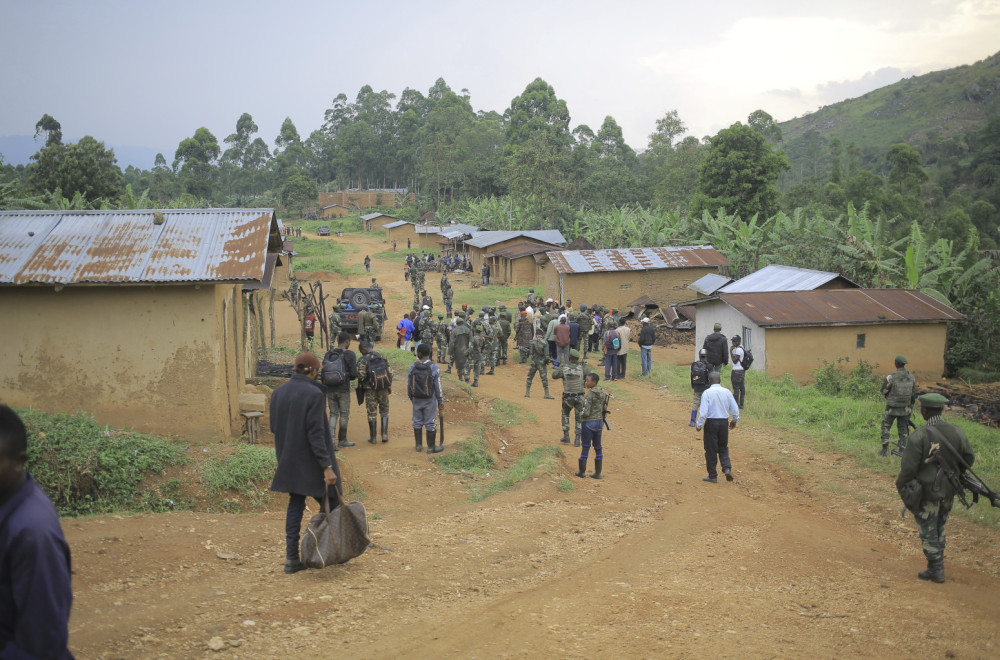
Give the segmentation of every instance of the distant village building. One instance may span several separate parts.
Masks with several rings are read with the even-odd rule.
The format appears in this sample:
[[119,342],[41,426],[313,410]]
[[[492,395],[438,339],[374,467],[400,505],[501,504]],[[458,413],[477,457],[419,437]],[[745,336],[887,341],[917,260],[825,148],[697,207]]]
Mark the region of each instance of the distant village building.
[[0,400],[15,406],[32,407],[51,412],[89,411],[103,424],[131,427],[144,432],[215,440],[240,433],[240,394],[256,368],[260,306],[248,304],[256,288],[287,280],[287,255],[273,209],[201,209],[193,210],[59,211],[0,211],[0,338]]
[[381,225],[386,232],[386,242],[390,244],[396,240],[398,249],[403,250],[407,249],[407,239],[412,243],[416,238],[415,226],[411,223],[401,220],[397,220]]
[[567,241],[559,230],[516,230],[502,231],[481,231],[473,233],[471,237],[464,241],[464,246],[469,258],[473,272],[479,273],[484,263],[491,263],[491,269],[499,263],[499,259],[491,259],[488,255],[512,246],[529,244],[541,246],[547,246],[551,249],[560,250]]
[[695,349],[700,348],[716,322],[726,336],[740,335],[743,343],[754,353],[753,368],[777,379],[787,373],[800,383],[812,381],[811,372],[821,366],[823,361],[834,362],[839,358],[849,358],[848,368],[862,360],[879,365],[880,371],[891,372],[893,358],[901,352],[907,356],[910,370],[925,382],[942,376],[948,323],[965,320],[959,312],[922,292],[898,289],[818,288],[812,290],[720,293],[715,297],[696,301],[697,317]]
[[341,218],[350,216],[355,214],[356,212],[346,206],[339,204],[332,204],[321,207],[318,217],[322,219]]
[[319,208],[336,204],[352,209],[363,209],[375,207],[385,207],[389,206],[397,208],[416,203],[416,195],[405,188],[384,188],[380,189],[347,189],[334,192],[319,192]]
[[549,265],[542,264],[541,279],[545,288],[545,296],[562,301],[571,299],[575,306],[579,303],[596,304],[622,309],[642,293],[663,306],[669,303],[694,299],[697,295],[687,287],[701,276],[728,268],[729,262],[723,255],[710,246],[688,246],[570,251],[554,251],[546,253]]
[[384,227],[386,223],[396,221],[394,216],[384,214],[382,213],[377,212],[363,215],[360,216],[364,232],[370,232],[374,230],[374,227],[380,225]]

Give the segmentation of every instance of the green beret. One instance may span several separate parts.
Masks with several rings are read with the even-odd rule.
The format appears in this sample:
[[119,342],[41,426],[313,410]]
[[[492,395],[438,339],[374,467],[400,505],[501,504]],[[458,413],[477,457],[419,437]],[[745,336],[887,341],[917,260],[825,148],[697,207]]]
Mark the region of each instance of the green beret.
[[569,356],[572,358],[578,358],[581,356],[580,355],[579,351],[575,349],[571,349],[569,352]]
[[918,397],[918,400],[923,407],[932,408],[942,408],[948,403],[948,399],[939,393],[927,393]]
[[902,355],[897,355],[895,358],[895,362],[899,364],[904,364],[902,365],[908,364],[908,361],[906,357]]
[[443,319],[444,318],[444,314],[439,312],[437,315],[437,316],[439,319]]

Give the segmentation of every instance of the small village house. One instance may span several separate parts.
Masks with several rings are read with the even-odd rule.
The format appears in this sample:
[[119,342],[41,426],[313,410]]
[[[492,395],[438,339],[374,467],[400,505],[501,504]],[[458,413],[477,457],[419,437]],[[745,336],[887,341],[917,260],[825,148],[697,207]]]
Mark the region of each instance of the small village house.
[[362,215],[360,217],[365,232],[369,232],[373,231],[375,227],[380,225],[384,227],[386,223],[390,223],[398,219],[394,216],[388,215],[378,212]]
[[522,244],[527,242],[560,250],[567,241],[559,230],[516,230],[510,231],[502,230],[500,231],[482,231],[473,233],[471,237],[463,242],[468,255],[473,272],[479,273],[482,266],[490,261],[487,255],[515,244]]
[[561,301],[572,300],[574,305],[581,303],[598,304],[621,309],[643,293],[662,305],[674,302],[692,300],[698,295],[687,286],[704,275],[729,268],[729,261],[711,246],[689,246],[683,247],[634,248],[551,252],[545,253],[550,264],[540,271],[546,295]]
[[348,217],[355,214],[355,211],[341,204],[329,204],[331,205],[322,206],[317,216],[321,219],[328,219]]
[[[196,210],[61,211],[0,211],[0,336],[4,337],[0,360],[0,400],[11,405],[57,412],[89,411],[101,423],[160,434],[172,434],[209,440],[240,433],[240,395],[256,365],[254,328],[259,319],[249,318],[243,288],[271,281],[281,266],[283,241],[272,209],[200,209]],[[250,313],[261,314],[259,304]]]
[[406,251],[408,239],[411,243],[412,250],[417,237],[414,224],[401,220],[397,220],[381,225],[386,232],[386,242],[391,245],[394,240],[397,242],[397,249]]

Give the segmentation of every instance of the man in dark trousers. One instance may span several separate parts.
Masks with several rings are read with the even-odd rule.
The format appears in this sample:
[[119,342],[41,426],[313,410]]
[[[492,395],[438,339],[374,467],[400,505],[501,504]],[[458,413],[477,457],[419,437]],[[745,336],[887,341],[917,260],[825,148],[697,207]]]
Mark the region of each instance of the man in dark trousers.
[[721,331],[722,327],[721,323],[714,323],[714,332],[708,335],[703,342],[703,347],[707,352],[707,360],[712,366],[713,371],[720,372],[723,365],[728,364],[729,354],[729,348],[727,338]]
[[[326,412],[326,388],[317,381],[322,369],[320,359],[306,351],[295,358],[294,373],[289,381],[275,389],[270,400],[270,428],[273,434],[277,459],[277,470],[270,487],[272,491],[289,493],[289,501],[286,513],[286,559],[283,572],[290,574],[307,568],[300,560],[299,547],[301,524],[307,495],[320,502],[331,486],[342,492],[340,477]],[[334,493],[332,507],[338,501]]]
[[63,660],[74,658],[68,649],[68,624],[72,602],[70,551],[61,529],[57,512],[44,491],[26,469],[27,455],[27,430],[19,416],[8,406],[0,404],[0,658],[47,658]]
[[963,429],[942,420],[942,413],[948,399],[937,393],[928,393],[918,397],[921,414],[927,424],[910,434],[902,455],[900,471],[896,479],[897,490],[912,480],[919,482],[922,492],[920,507],[914,513],[924,554],[927,560],[927,570],[917,573],[920,579],[940,583],[945,581],[943,558],[945,547],[945,526],[952,507],[955,491],[950,481],[939,473],[942,469],[938,461],[945,461],[957,474],[973,464],[975,456]]
[[733,481],[732,470],[728,445],[728,432],[736,427],[739,417],[739,408],[731,392],[721,386],[721,376],[716,370],[709,374],[710,386],[702,395],[696,427],[698,431],[704,430],[703,438],[708,476],[703,481],[717,484],[717,463],[721,463],[723,473],[728,481]]
[[341,332],[336,336],[337,347],[328,351],[323,360],[324,370],[329,371],[328,366],[339,360],[343,379],[337,386],[326,383],[329,414],[329,423],[331,434],[336,430],[335,447],[352,447],[356,444],[347,440],[347,434],[351,403],[351,381],[357,380],[358,376],[356,354],[350,349],[351,335],[346,332]]

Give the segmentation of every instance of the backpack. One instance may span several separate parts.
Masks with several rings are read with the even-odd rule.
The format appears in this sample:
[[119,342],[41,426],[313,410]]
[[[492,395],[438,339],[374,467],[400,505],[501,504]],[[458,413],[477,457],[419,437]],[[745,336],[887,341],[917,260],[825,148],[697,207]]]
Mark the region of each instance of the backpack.
[[749,348],[743,348],[743,355],[740,363],[744,370],[748,370],[753,362],[754,358],[752,352]]
[[368,362],[367,377],[367,388],[376,391],[387,390],[391,388],[392,381],[392,377],[387,360],[380,353],[373,353],[366,357]]
[[338,352],[330,351],[325,355],[322,365],[322,373],[321,378],[323,385],[330,387],[335,387],[343,384],[346,380],[346,376],[344,366],[344,351]]
[[410,396],[415,399],[429,399],[433,397],[433,384],[432,371],[430,363],[416,362],[410,373],[410,381],[408,385],[408,392]]
[[893,374],[892,385],[887,397],[887,404],[891,407],[907,407],[911,405],[911,399],[915,385],[914,379],[909,371],[904,371],[904,374]]
[[692,385],[700,385],[709,386],[709,374],[710,366],[706,361],[698,360],[691,365],[691,375]]
[[621,346],[621,340],[616,330],[609,330],[605,335],[604,339],[605,347],[615,351],[620,350]]

